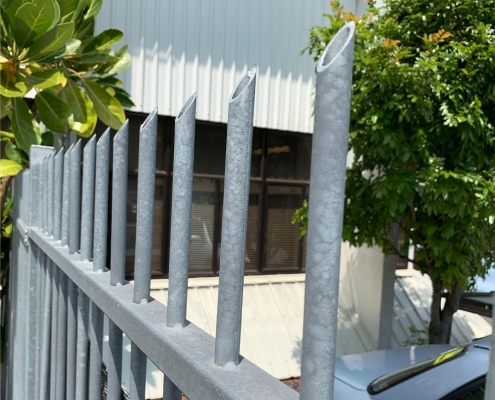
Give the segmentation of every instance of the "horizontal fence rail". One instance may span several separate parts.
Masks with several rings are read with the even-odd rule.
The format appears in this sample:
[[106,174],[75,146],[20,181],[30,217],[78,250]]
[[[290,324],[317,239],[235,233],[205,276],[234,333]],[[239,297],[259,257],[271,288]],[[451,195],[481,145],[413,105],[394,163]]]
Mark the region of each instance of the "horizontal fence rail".
[[[158,110],[153,110],[139,130],[139,164],[134,276],[133,285],[125,280],[128,154],[130,130],[127,121],[114,136],[108,129],[98,140],[91,138],[84,147],[81,141],[56,152],[52,147],[32,146],[30,168],[18,174],[14,183],[12,267],[9,279],[9,310],[7,342],[6,399],[102,399],[102,379],[105,379],[107,399],[122,399],[122,353],[123,333],[131,340],[130,382],[129,395],[131,399],[144,400],[147,358],[164,373],[163,399],[180,400],[183,393],[192,400],[243,399],[296,400],[300,395],[240,355],[243,284],[256,77],[256,66],[242,78],[229,100],[224,202],[216,338],[211,336],[186,320],[188,269],[194,151],[196,95],[190,96],[176,120],[168,308],[150,297]],[[333,399],[339,262],[350,103],[354,23],[348,23],[327,48],[318,66],[315,105],[315,126],[313,151],[304,328],[302,351],[302,399]],[[104,316],[109,320],[109,356],[103,360]]]

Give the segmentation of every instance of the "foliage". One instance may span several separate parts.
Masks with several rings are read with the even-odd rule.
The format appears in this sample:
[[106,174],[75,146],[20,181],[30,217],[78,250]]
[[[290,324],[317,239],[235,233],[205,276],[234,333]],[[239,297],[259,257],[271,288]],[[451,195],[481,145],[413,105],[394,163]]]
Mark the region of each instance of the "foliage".
[[[385,8],[378,10],[371,1],[367,15],[361,17],[345,12],[338,2],[332,2],[333,14],[327,14],[329,26],[311,28],[307,51],[317,59],[336,32],[350,19],[357,23],[353,95],[351,113],[350,149],[355,158],[347,173],[346,196],[343,237],[353,245],[379,245],[385,252],[399,253],[406,257],[409,243],[415,246],[414,265],[433,279],[436,294],[445,292],[454,293],[451,310],[456,311],[461,290],[477,275],[483,276],[494,261],[495,241],[495,129],[495,1],[459,0],[388,0]],[[386,237],[392,222],[398,222],[407,239],[402,249],[394,249]],[[430,326],[430,341],[433,330],[442,330],[442,341],[449,337],[450,325],[442,328]],[[437,310],[441,321],[445,309]],[[432,307],[441,307],[438,299]]]
[[307,200],[303,200],[303,204],[302,205],[294,214],[292,218],[292,224],[299,224],[300,227],[299,238],[303,238],[307,233],[308,208],[308,202]]
[[428,343],[427,335],[427,331],[423,329],[417,329],[414,325],[410,325],[412,326],[409,326],[409,330],[410,336],[401,344],[404,346],[411,346],[424,345]]
[[[75,132],[82,137],[89,137],[95,129],[97,118],[110,127],[118,129],[125,119],[123,106],[134,106],[128,95],[121,87],[122,83],[115,75],[130,65],[130,56],[125,45],[117,52],[111,47],[122,39],[123,33],[116,29],[108,29],[94,36],[95,18],[101,8],[103,0],[3,0],[0,7],[1,30],[0,35],[0,118],[8,117],[11,123],[9,128],[12,132],[1,131],[1,140],[7,142],[5,150],[8,159],[0,160],[0,177],[15,175],[28,161],[30,145],[53,143],[53,133]],[[34,97],[34,102],[25,100]]]

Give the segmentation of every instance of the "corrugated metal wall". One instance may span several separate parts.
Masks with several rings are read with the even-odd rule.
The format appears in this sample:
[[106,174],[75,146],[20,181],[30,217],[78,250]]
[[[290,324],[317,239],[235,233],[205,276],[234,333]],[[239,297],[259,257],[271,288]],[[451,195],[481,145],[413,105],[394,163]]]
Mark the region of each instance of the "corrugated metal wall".
[[[325,23],[322,13],[329,12],[329,0],[149,0],[105,0],[97,22],[97,32],[111,27],[123,30],[125,35],[123,43],[128,43],[133,60],[131,67],[123,75],[125,87],[131,94],[136,106],[135,111],[149,112],[157,105],[161,115],[175,116],[191,93],[198,91],[198,119],[216,122],[227,122],[228,99],[235,85],[250,67],[257,63],[259,73],[258,77],[255,119],[255,126],[300,132],[312,132],[313,125],[311,100],[314,83],[314,62],[309,55],[299,56],[307,41],[307,31],[312,26]],[[347,9],[354,11],[363,0],[342,0]]]

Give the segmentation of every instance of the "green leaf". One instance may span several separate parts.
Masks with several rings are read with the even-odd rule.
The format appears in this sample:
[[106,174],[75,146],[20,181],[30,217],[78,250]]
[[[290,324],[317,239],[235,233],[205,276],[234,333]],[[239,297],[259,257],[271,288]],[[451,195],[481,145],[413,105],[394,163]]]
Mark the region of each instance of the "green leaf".
[[30,89],[25,79],[21,76],[17,74],[11,75],[9,71],[3,68],[0,72],[0,95],[10,98],[23,97]]
[[87,0],[86,3],[88,6],[88,8],[84,16],[85,20],[95,16],[98,14],[101,9],[103,2],[103,0]]
[[56,96],[46,91],[40,91],[34,99],[42,121],[50,130],[61,133],[68,131],[70,125],[69,120],[72,114],[67,104]]
[[67,22],[59,25],[53,29],[47,32],[34,42],[25,57],[34,61],[47,56],[61,49],[65,49],[67,42],[71,39],[74,28],[74,22]]
[[53,62],[70,54],[75,52],[79,48],[81,44],[80,40],[71,38],[66,42],[65,46],[56,52],[45,56],[37,60],[38,62],[49,63]]
[[61,69],[49,69],[45,70],[37,71],[27,76],[27,80],[30,84],[36,88],[41,89],[46,89],[50,88],[59,84],[63,76],[63,73]]
[[53,28],[60,18],[60,10],[58,4],[53,0],[43,0],[35,3],[31,2],[23,4],[17,11],[15,15],[14,37],[19,48],[29,47],[33,42],[45,32]]
[[31,144],[32,145],[37,145],[41,143],[41,129],[31,113],[25,101],[19,98],[13,98],[12,101],[13,108],[12,115],[12,127],[16,141],[20,148],[29,154]]
[[113,63],[118,61],[118,58],[115,57],[107,54],[101,53],[96,54],[84,55],[81,58],[72,60],[75,62],[83,64],[102,64]]
[[[68,79],[66,86],[62,89],[61,93],[65,101],[69,105],[75,120],[82,122],[86,122],[88,105],[84,99],[85,95],[75,82],[71,79]],[[89,103],[89,108],[93,108],[92,102],[90,105]]]
[[6,144],[5,149],[5,153],[7,157],[11,160],[16,162],[20,164],[23,162],[22,157],[19,151],[15,145],[10,141]]
[[135,105],[131,99],[129,94],[123,89],[122,88],[113,86],[113,88],[115,92],[115,97],[121,103],[123,107],[127,107],[130,108],[135,107]]
[[54,144],[54,133],[50,131],[45,131],[47,132],[42,133],[42,136],[41,145],[48,146],[53,146]]
[[14,176],[18,173],[23,169],[22,165],[12,160],[6,159],[0,159],[0,178],[6,177],[9,176]]
[[125,114],[120,102],[109,94],[99,85],[96,82],[85,79],[81,79],[84,87],[89,97],[93,103],[95,111],[100,119],[108,126],[114,129],[119,129],[125,120]]
[[108,48],[122,40],[123,36],[123,32],[119,30],[115,29],[109,29],[102,32],[90,40],[87,44],[82,47],[82,52],[85,54],[93,52],[97,52]]
[[69,105],[74,118],[72,123],[71,128],[74,131],[80,136],[85,138],[91,136],[96,126],[97,120],[97,116],[92,103],[86,96],[86,95],[77,85],[72,79],[69,79],[66,86],[65,86],[60,93],[68,105]]
[[0,96],[0,118],[4,118],[7,114],[7,107],[9,107],[11,103],[10,99],[3,96]]
[[105,76],[109,76],[117,74],[123,71],[128,68],[131,63],[131,57],[129,53],[124,53],[120,58],[115,64],[105,75]]
[[111,76],[100,79],[98,79],[97,82],[98,83],[103,86],[122,86],[123,84],[123,82],[115,77],[114,76]]
[[74,12],[77,8],[79,3],[83,2],[79,0],[57,0],[58,3],[60,8],[60,16],[62,17],[66,16],[66,15]]

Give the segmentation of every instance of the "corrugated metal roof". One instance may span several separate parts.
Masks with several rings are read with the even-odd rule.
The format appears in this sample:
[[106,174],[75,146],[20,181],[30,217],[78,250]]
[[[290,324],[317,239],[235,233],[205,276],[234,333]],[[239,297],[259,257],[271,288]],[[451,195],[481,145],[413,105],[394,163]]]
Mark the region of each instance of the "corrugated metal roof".
[[[328,0],[301,1],[297,0],[245,1],[219,0],[148,0],[144,1],[128,0],[106,0],[98,17],[96,27],[97,32],[110,28],[122,29],[125,35],[122,43],[128,43],[133,60],[130,68],[123,73],[124,88],[129,91],[136,105],[135,110],[148,113],[157,105],[160,115],[176,116],[189,95],[197,90],[197,119],[202,120],[227,123],[228,99],[239,80],[254,64],[258,64],[257,90],[254,126],[301,132],[313,132],[313,123],[311,102],[315,77],[314,70],[315,64],[309,55],[300,56],[300,51],[306,46],[308,39],[308,29],[315,25],[326,23],[321,14],[330,12]],[[355,12],[357,0],[342,0],[347,9]]]
[[[292,275],[249,276],[245,277],[241,341],[241,354],[267,372],[280,379],[285,379],[300,376],[300,365],[305,274],[290,274]],[[410,338],[409,326],[413,326],[418,330],[426,330],[429,317],[429,304],[432,290],[430,278],[412,270],[400,270],[396,273],[393,330],[393,347],[398,347]],[[189,279],[187,319],[211,335],[215,336],[218,290],[218,277]],[[356,313],[352,303],[340,296],[337,342],[337,355],[350,354],[374,350],[366,329]],[[491,325],[480,316],[459,310],[454,317],[452,336],[452,343],[458,345],[471,341],[474,337],[481,337],[491,334]],[[148,360],[147,379],[147,398],[157,398],[161,396],[163,378],[161,372]],[[168,280],[152,280],[151,296],[167,305]],[[126,337],[123,361],[123,383],[126,388],[129,381],[130,343]]]
[[[427,332],[430,315],[430,309],[432,290],[431,280],[427,275],[423,275],[419,272],[414,270],[396,270],[395,291],[393,333],[392,344],[394,348],[400,346],[411,337],[410,328],[412,326],[417,330]],[[460,310],[454,315],[451,337],[451,344],[458,345],[464,344],[471,341],[475,338],[483,337],[492,333],[492,327],[484,318],[479,315]]]

